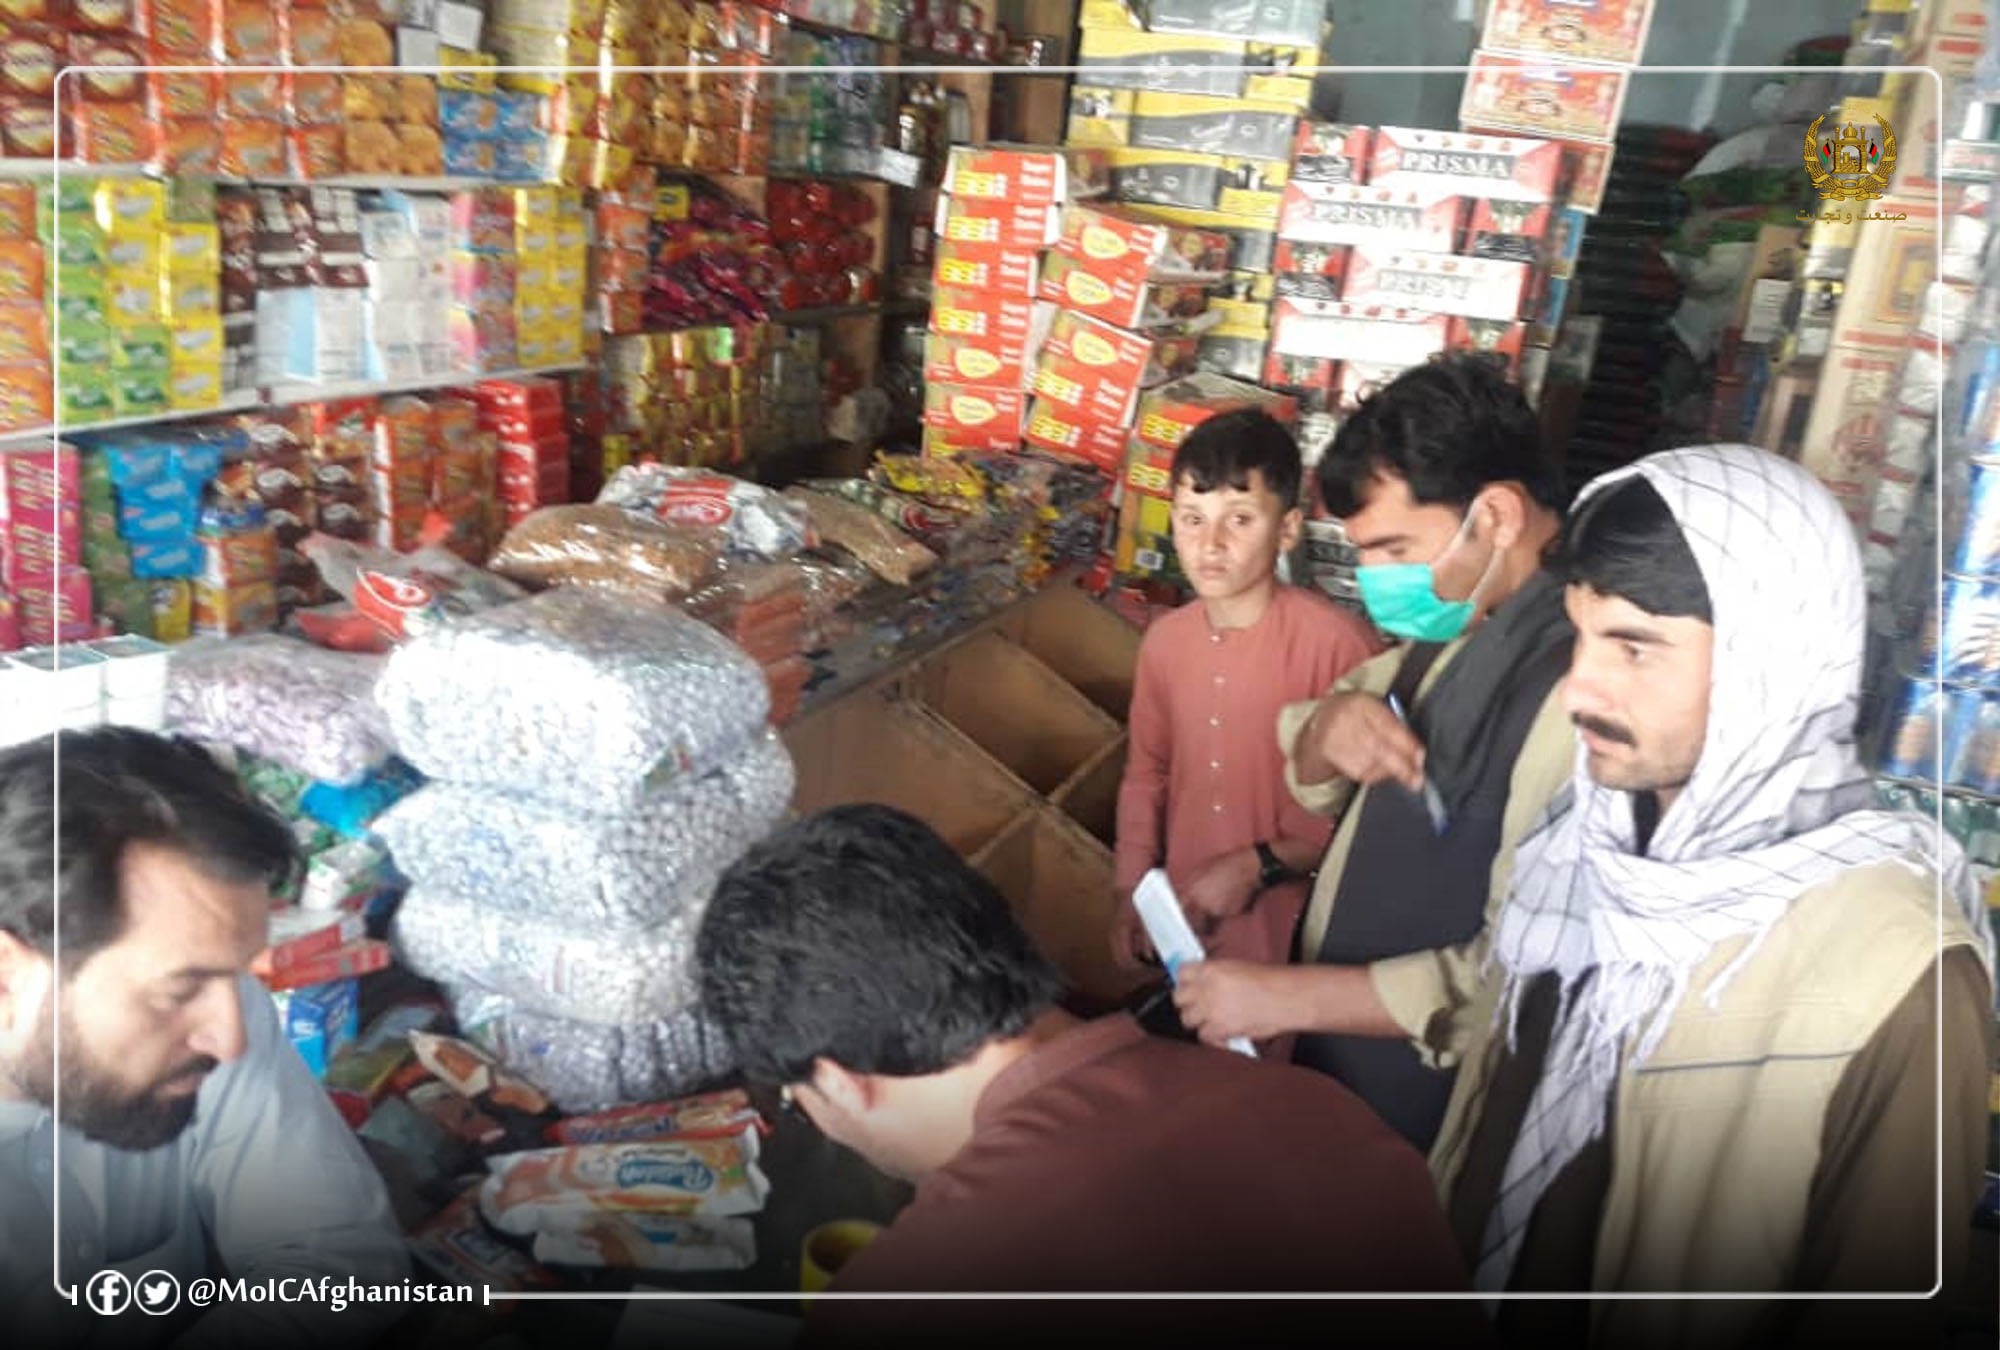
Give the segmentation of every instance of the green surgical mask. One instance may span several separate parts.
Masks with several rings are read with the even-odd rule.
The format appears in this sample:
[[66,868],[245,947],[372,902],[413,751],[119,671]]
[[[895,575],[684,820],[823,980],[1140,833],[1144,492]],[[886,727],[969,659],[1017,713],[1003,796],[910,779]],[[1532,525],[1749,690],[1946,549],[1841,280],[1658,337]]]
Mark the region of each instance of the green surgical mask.
[[1448,601],[1437,596],[1434,568],[1464,540],[1474,516],[1469,508],[1459,529],[1432,563],[1398,563],[1363,565],[1357,568],[1356,578],[1362,600],[1373,622],[1386,633],[1417,642],[1449,642],[1462,635],[1471,620],[1478,596],[1485,587],[1500,557],[1497,549],[1470,596],[1461,601]]

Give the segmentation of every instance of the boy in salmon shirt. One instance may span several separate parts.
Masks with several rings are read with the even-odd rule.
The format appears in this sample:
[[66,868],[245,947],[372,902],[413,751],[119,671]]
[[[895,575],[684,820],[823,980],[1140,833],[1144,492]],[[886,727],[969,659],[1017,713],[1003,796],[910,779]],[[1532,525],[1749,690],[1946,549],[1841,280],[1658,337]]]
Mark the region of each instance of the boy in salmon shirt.
[[1316,693],[1379,649],[1371,628],[1315,591],[1279,583],[1278,560],[1296,546],[1302,529],[1300,453],[1289,431],[1262,411],[1246,410],[1216,416],[1189,433],[1172,462],[1172,525],[1176,554],[1198,599],[1152,624],[1140,649],[1129,726],[1130,747],[1117,812],[1116,883],[1123,901],[1112,937],[1115,957],[1129,968],[1155,959],[1130,896],[1147,870],[1164,866],[1209,956],[1282,963],[1307,894],[1303,882],[1325,852],[1331,823],[1298,807],[1285,787],[1283,754],[1272,730],[1280,708]]

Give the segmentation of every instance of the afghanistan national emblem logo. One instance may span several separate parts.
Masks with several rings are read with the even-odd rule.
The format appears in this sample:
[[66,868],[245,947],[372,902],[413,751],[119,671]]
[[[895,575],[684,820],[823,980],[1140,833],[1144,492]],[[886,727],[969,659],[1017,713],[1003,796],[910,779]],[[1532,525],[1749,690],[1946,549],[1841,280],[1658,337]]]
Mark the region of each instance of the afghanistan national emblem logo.
[[1897,141],[1890,123],[1878,114],[1879,133],[1850,123],[1825,136],[1820,135],[1825,114],[1811,124],[1804,138],[1804,161],[1816,191],[1825,200],[1881,198],[1888,188],[1897,157]]

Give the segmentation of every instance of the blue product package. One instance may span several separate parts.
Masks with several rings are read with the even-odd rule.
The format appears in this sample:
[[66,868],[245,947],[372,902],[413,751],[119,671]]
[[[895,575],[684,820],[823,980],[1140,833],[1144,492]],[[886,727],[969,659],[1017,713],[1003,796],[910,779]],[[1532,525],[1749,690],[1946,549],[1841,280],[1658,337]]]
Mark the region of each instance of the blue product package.
[[540,96],[527,92],[502,90],[493,95],[497,108],[497,130],[501,138],[519,140],[525,137],[537,135],[540,131],[544,100]]
[[350,977],[272,995],[285,1033],[316,1078],[324,1078],[327,1067],[343,1048],[355,1040],[359,1031],[358,978]]
[[131,542],[132,569],[135,579],[148,580],[196,577],[202,572],[202,553],[192,537],[168,542]]
[[123,491],[159,481],[167,475],[168,457],[165,446],[153,438],[141,435],[129,435],[99,442],[111,482]]
[[373,820],[427,781],[416,769],[400,759],[392,759],[352,786],[343,786],[322,782],[314,783],[301,798],[301,809],[308,815],[347,837],[355,837],[365,834]]
[[1942,690],[1935,681],[1919,676],[1907,676],[1903,681],[1884,732],[1880,759],[1882,771],[1892,777],[1932,781],[1937,771],[1936,747]]
[[498,95],[465,90],[441,89],[439,93],[439,125],[447,141],[453,138],[476,141],[493,139],[499,132],[500,109],[497,101]]
[[2000,460],[1976,459],[1972,461],[1965,517],[1947,570],[1955,574],[1980,577],[2000,577]]
[[512,182],[537,182],[541,179],[546,158],[546,143],[538,132],[524,137],[509,137],[496,142],[493,147],[495,156],[494,173],[500,180]]
[[191,539],[199,522],[191,502],[177,505],[142,506],[130,505],[121,507],[118,528],[120,537],[129,543],[164,545]]
[[1940,661],[1943,678],[1949,682],[1983,686],[2000,683],[2000,582],[1952,576],[1946,577],[1940,626]]
[[173,444],[171,460],[173,475],[188,487],[197,498],[202,488],[220,472],[223,462],[223,446],[220,440],[197,435],[189,435]]

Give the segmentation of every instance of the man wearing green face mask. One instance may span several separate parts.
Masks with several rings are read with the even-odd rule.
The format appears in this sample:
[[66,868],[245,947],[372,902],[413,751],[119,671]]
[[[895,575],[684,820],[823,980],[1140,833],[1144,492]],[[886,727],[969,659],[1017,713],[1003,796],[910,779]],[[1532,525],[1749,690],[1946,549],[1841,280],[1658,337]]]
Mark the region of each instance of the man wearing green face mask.
[[1430,1149],[1449,1099],[1458,1055],[1485,1010],[1484,941],[1492,907],[1505,892],[1515,842],[1570,775],[1575,740],[1558,692],[1573,644],[1560,584],[1543,569],[1543,554],[1560,529],[1561,500],[1535,415],[1512,385],[1480,359],[1455,355],[1409,371],[1379,391],[1348,418],[1318,469],[1323,498],[1360,553],[1359,588],[1375,624],[1405,644],[1355,669],[1321,699],[1285,709],[1277,726],[1292,792],[1303,805],[1339,820],[1287,967],[1217,960],[1182,969],[1176,997],[1184,1023],[1209,1042],[1297,1034],[1295,1060],[1338,1078],[1419,1149]]

